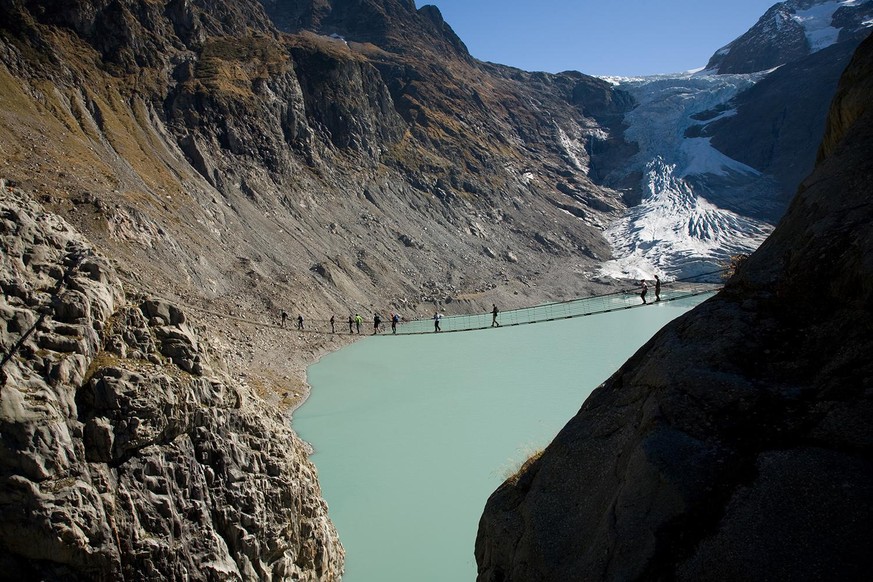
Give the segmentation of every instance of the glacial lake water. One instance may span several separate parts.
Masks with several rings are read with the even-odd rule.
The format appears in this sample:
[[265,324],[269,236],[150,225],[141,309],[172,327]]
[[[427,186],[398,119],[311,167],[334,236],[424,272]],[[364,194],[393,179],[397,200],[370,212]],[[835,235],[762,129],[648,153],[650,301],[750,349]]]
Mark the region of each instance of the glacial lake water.
[[534,452],[545,447],[580,407],[588,395],[668,322],[697,305],[707,295],[650,306],[554,322],[460,333],[369,337],[328,356],[309,368],[308,378],[313,391],[305,404],[294,413],[292,427],[316,450],[311,459],[316,464],[323,493],[347,554],[344,582],[460,582],[476,580],[474,546],[478,522],[488,496]]

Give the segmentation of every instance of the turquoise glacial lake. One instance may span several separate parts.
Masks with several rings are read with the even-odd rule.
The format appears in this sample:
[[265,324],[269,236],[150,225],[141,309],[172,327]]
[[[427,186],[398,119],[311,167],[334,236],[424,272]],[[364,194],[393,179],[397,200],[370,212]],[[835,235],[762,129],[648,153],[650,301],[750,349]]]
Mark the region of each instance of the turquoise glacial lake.
[[532,454],[546,446],[580,407],[588,395],[664,325],[704,300],[703,296],[632,309],[548,323],[489,329],[473,332],[369,337],[326,357],[308,369],[311,396],[294,414],[292,426],[312,447],[322,489],[346,552],[345,582],[459,582],[476,580],[474,545],[479,520],[488,496]]

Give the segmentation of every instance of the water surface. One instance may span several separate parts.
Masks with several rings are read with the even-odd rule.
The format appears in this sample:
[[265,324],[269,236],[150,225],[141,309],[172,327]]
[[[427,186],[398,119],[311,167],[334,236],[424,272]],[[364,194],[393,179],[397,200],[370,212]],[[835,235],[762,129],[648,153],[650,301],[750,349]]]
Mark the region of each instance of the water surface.
[[326,357],[309,369],[310,398],[294,415],[293,426],[314,448],[320,483],[347,555],[344,582],[455,582],[475,580],[474,543],[479,519],[489,494],[532,453],[546,446],[579,408],[587,396],[666,323],[703,300],[699,297],[617,312],[555,322],[461,333],[369,337]]

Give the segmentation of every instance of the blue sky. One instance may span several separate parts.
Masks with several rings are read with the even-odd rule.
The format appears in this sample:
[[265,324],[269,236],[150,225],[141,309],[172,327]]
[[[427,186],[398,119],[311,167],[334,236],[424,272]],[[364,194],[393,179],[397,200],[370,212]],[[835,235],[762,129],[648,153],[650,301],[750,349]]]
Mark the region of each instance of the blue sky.
[[475,58],[509,65],[531,71],[557,72],[573,69],[592,75],[643,75],[678,72],[704,66],[713,52],[747,31],[776,0],[574,0],[416,0],[416,5],[435,4]]

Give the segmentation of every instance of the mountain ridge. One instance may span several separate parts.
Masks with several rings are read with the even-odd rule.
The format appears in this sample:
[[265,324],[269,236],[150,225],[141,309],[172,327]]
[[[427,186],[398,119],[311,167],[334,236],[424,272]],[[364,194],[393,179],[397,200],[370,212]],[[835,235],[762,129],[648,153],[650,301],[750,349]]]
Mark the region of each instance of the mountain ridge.
[[[107,83],[117,95],[100,96],[101,102],[137,100],[157,89],[159,98],[141,106],[151,111],[144,121],[161,120],[156,139],[170,139],[165,153],[183,158],[172,164],[191,165],[173,171],[184,176],[192,167],[209,185],[198,185],[196,206],[212,207],[210,188],[246,204],[259,197],[262,203],[288,197],[276,191],[303,180],[309,190],[340,190],[358,168],[377,173],[384,167],[409,198],[437,200],[439,215],[448,212],[452,221],[461,222],[456,206],[479,205],[489,196],[507,200],[507,190],[526,191],[513,185],[524,171],[530,147],[551,160],[533,185],[561,205],[552,215],[574,247],[594,245],[598,256],[609,252],[594,230],[583,235],[590,243],[583,242],[563,213],[564,208],[593,220],[611,205],[585,177],[585,167],[570,168],[570,176],[579,186],[564,185],[583,200],[596,200],[594,208],[555,189],[555,183],[568,181],[562,174],[568,151],[560,137],[563,132],[571,141],[599,128],[555,94],[550,109],[572,120],[563,130],[544,118],[530,97],[514,98],[527,92],[513,76],[493,77],[464,61],[448,63],[409,62],[366,43],[349,42],[308,33],[281,39],[267,29],[267,22],[254,5],[248,7],[259,28],[256,35],[242,38],[242,53],[220,38],[242,28],[239,9],[220,20],[190,10],[160,29],[173,38],[178,27],[191,39],[191,47],[170,44],[152,59],[156,69],[142,68],[136,77],[114,77],[110,61]],[[452,147],[452,156],[466,160],[458,172],[432,153],[443,147]],[[251,119],[256,107],[265,108],[259,116],[275,119],[282,135]],[[110,118],[88,95],[79,109]],[[510,111],[505,120],[526,126],[522,136],[496,118]],[[365,89],[357,96],[343,88],[349,81]],[[608,86],[590,78],[583,78],[604,93],[612,92]],[[137,34],[124,41],[132,47],[146,46]],[[286,105],[277,110],[270,95],[282,95]],[[583,165],[587,162],[583,142],[575,149]],[[456,111],[468,111],[469,120],[453,120]],[[112,54],[125,55],[139,51],[115,47]],[[146,12],[143,21],[160,20],[159,15]],[[436,90],[429,78],[440,79],[444,89]],[[319,99],[321,91],[333,92],[330,100]],[[487,136],[516,135],[511,141]],[[131,30],[137,21],[128,9]],[[336,76],[322,78],[320,68]],[[535,160],[532,177],[541,173]],[[286,205],[270,211],[285,214]],[[359,196],[367,189],[354,184]],[[87,32],[93,26],[77,25]],[[69,15],[74,23],[84,19]],[[492,128],[483,133],[483,122]],[[224,212],[210,207],[210,214]],[[510,175],[502,169],[514,167]]]
[[751,73],[769,70],[811,55],[820,50],[838,42],[851,42],[857,45],[870,33],[870,18],[873,14],[873,4],[854,0],[788,0],[773,5],[748,31],[715,53],[704,68],[719,74]]

